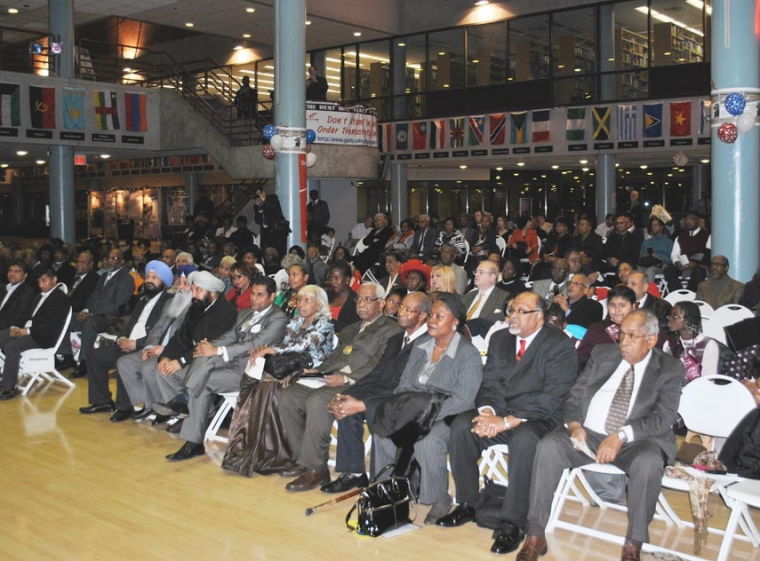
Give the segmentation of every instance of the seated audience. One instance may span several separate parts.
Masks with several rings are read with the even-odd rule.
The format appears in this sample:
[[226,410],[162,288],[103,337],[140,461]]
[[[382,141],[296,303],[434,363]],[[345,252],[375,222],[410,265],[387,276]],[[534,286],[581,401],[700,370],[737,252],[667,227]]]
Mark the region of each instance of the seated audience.
[[289,319],[293,318],[298,313],[297,300],[298,291],[309,282],[310,277],[306,271],[305,266],[301,263],[296,263],[289,266],[287,270],[288,279],[288,283],[286,288],[278,293],[273,304],[284,311]]
[[430,278],[430,288],[431,292],[448,292],[454,294],[458,294],[456,284],[456,276],[453,269],[451,267],[444,265],[436,265],[431,269]]
[[641,246],[638,265],[639,269],[644,271],[647,275],[649,282],[653,282],[655,275],[663,272],[665,266],[671,262],[671,256],[673,245],[673,241],[667,234],[664,223],[658,218],[654,217],[650,217],[648,231],[649,237],[644,240]]
[[457,255],[463,255],[466,253],[467,247],[466,241],[464,235],[455,227],[455,221],[453,217],[447,217],[442,224],[443,228],[438,234],[438,236],[435,242],[435,247],[441,248],[441,246],[448,245],[452,246],[456,249]]
[[234,264],[231,270],[231,275],[232,288],[227,291],[225,295],[226,300],[231,302],[235,307],[238,312],[249,308],[251,295],[250,288],[252,281],[256,275],[255,269],[242,262]]
[[518,218],[516,222],[516,227],[511,233],[507,241],[507,255],[518,260],[520,259],[527,258],[531,264],[536,262],[539,257],[539,245],[538,236],[529,217],[523,215]]
[[17,327],[24,324],[32,312],[36,296],[35,286],[28,281],[28,271],[25,264],[20,261],[10,262],[7,271],[7,283],[2,287],[0,305],[0,329],[6,329],[12,326]]
[[564,259],[557,259],[552,262],[550,269],[550,278],[541,280],[534,281],[531,289],[533,293],[540,295],[546,301],[547,305],[553,302],[554,297],[561,294],[567,294],[567,285],[569,269],[569,263]]
[[358,321],[358,316],[356,312],[356,293],[349,287],[352,280],[352,272],[350,266],[346,261],[332,263],[327,280],[328,287],[327,294],[329,302],[329,312],[333,320],[336,332],[340,332],[344,327]]
[[467,321],[477,318],[485,319],[494,322],[504,319],[503,303],[509,294],[496,286],[499,272],[499,267],[491,261],[486,260],[480,262],[475,270],[474,281],[475,288],[462,297],[462,302],[465,307]]
[[669,314],[668,319],[668,327],[670,334],[662,350],[680,360],[684,368],[685,376],[683,383],[687,383],[701,376],[719,374],[719,366],[721,351],[719,343],[713,339],[702,335],[702,321],[699,307],[692,302],[684,301],[675,304]]
[[73,314],[78,314],[86,305],[88,298],[94,291],[98,283],[99,277],[97,273],[94,269],[94,261],[93,254],[88,251],[81,251],[77,257],[76,266],[76,274],[69,291],[69,297],[72,307]]
[[407,294],[406,288],[395,288],[386,294],[384,309],[383,310],[384,315],[394,319],[398,318],[399,309],[404,298]]
[[701,282],[698,286],[697,290],[696,299],[706,302],[716,309],[727,304],[738,304],[744,291],[744,284],[731,278],[728,276],[729,264],[728,259],[721,255],[716,255],[712,257],[710,267],[710,278]]
[[602,256],[603,260],[600,266],[603,272],[614,271],[618,266],[620,262],[627,262],[633,265],[637,263],[640,252],[641,240],[634,233],[635,227],[629,215],[625,214],[618,214],[615,219],[615,230],[608,233],[606,242],[603,247]]
[[654,313],[660,323],[661,335],[657,345],[661,347],[667,337],[662,333],[667,333],[668,317],[672,306],[665,300],[652,295],[649,291],[650,287],[650,283],[646,274],[640,271],[632,271],[627,276],[626,286],[635,292],[636,298],[634,309],[645,309]]
[[326,279],[328,271],[328,266],[322,258],[318,247],[312,245],[307,248],[306,257],[304,264],[305,270],[309,277],[309,282],[321,286],[323,285]]
[[559,294],[553,298],[553,302],[559,305],[566,315],[567,323],[582,326],[587,328],[592,324],[602,320],[603,310],[602,305],[586,296],[592,283],[589,280],[584,274],[574,274],[567,283],[567,294]]
[[402,253],[391,251],[385,255],[385,269],[387,276],[380,278],[379,283],[388,294],[393,288],[405,287],[400,276],[400,270],[402,263],[406,260]]
[[464,294],[470,282],[467,272],[463,266],[455,262],[457,258],[457,249],[453,246],[449,244],[445,244],[438,249],[439,255],[439,264],[451,267],[454,271],[456,278],[457,294]]
[[674,241],[669,264],[665,267],[664,272],[670,291],[682,289],[681,278],[688,280],[687,288],[696,292],[698,285],[706,276],[705,263],[711,248],[711,237],[709,232],[700,226],[700,218],[695,212],[689,212],[684,219],[684,228]]
[[518,259],[509,256],[505,258],[501,271],[501,278],[496,286],[513,297],[520,293],[529,290],[520,279],[520,263]]
[[608,292],[607,299],[608,316],[600,322],[591,325],[585,335],[577,349],[578,356],[581,369],[585,367],[594,347],[601,344],[617,343],[621,323],[634,309],[636,301],[636,295],[630,288],[620,285],[613,288]]

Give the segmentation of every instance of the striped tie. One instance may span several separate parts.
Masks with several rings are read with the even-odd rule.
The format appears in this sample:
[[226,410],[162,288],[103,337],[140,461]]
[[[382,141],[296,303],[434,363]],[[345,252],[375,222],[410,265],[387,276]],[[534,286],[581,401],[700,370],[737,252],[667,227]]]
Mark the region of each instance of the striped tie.
[[605,430],[607,434],[611,434],[624,426],[628,415],[628,410],[634,385],[635,374],[633,366],[630,366],[629,370],[624,376],[613,398],[607,418],[605,422]]

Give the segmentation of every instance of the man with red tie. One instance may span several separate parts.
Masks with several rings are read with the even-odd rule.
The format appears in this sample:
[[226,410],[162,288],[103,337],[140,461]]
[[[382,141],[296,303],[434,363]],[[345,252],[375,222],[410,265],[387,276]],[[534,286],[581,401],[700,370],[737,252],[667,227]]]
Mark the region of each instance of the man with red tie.
[[491,338],[481,388],[475,401],[477,409],[460,414],[452,421],[449,448],[452,472],[456,485],[458,507],[437,521],[437,525],[447,527],[458,526],[475,519],[474,505],[478,495],[478,460],[483,449],[496,444],[509,444],[508,468],[510,481],[500,514],[501,524],[495,531],[491,552],[502,554],[512,552],[519,547],[526,529],[531,473],[536,446],[542,437],[559,426],[562,404],[577,376],[578,361],[572,340],[559,330],[544,323],[546,304],[540,293],[524,292],[513,298],[507,311],[508,329],[497,331]]

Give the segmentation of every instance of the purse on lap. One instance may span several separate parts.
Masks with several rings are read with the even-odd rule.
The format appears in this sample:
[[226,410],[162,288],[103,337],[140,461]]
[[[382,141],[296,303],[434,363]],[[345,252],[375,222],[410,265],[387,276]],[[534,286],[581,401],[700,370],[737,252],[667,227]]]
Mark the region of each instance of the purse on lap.
[[300,352],[293,351],[274,355],[267,355],[263,370],[275,378],[281,380],[294,373],[301,370],[312,367],[312,360],[309,354]]

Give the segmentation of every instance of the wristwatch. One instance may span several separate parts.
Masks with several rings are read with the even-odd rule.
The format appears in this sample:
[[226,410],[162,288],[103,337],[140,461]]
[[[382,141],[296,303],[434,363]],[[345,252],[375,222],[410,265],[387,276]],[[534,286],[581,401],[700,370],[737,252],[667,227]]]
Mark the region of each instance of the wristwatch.
[[622,429],[620,429],[617,433],[618,438],[620,439],[622,443],[626,443],[628,441],[628,437],[626,432]]

